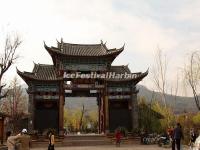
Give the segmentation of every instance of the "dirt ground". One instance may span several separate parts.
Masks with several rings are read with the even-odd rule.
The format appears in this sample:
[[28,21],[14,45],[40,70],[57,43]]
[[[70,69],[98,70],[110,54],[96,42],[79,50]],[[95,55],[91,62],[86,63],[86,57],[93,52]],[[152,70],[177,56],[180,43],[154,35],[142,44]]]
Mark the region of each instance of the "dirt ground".
[[[120,147],[116,147],[113,145],[114,146],[110,145],[108,146],[92,146],[76,147],[57,147],[54,149],[59,150],[169,150],[172,148],[167,148],[159,147],[156,145],[123,145]],[[32,148],[34,149],[30,149],[33,150],[45,150],[48,148]],[[188,150],[186,149],[184,148],[184,150]]]

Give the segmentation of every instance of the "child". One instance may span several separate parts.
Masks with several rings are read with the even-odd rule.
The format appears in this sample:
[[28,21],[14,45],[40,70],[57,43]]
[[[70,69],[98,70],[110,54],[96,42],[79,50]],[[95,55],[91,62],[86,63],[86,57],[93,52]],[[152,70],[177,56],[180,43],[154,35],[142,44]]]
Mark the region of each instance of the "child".
[[116,146],[120,146],[121,140],[121,133],[120,129],[117,129],[115,136],[116,140]]

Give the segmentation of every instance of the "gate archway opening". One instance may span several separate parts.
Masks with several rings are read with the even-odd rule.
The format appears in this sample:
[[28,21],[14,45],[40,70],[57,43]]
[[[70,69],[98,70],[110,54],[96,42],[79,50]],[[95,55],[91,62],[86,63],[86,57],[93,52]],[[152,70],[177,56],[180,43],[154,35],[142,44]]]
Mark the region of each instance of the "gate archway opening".
[[97,97],[65,97],[64,119],[64,124],[65,134],[69,135],[72,134],[99,134],[99,109],[97,99]]

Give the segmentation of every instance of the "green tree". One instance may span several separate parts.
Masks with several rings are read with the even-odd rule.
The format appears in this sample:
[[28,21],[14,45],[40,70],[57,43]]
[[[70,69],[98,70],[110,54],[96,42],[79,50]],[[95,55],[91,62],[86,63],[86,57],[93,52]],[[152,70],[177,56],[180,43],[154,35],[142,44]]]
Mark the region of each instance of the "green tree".
[[138,103],[139,101],[139,125],[140,129],[148,130],[150,132],[160,132],[161,128],[161,126],[160,122],[159,117],[155,115],[155,113],[151,107],[153,107],[149,105],[152,105],[147,103],[145,98],[144,97],[140,97]]
[[199,125],[200,127],[200,112],[198,113],[197,114],[193,116],[192,120],[195,125]]
[[168,127],[173,126],[174,126],[175,122],[175,116],[172,110],[169,106],[163,106],[162,103],[161,105],[159,101],[155,100],[153,103],[152,108],[153,110],[159,113],[164,116],[164,118],[160,120],[161,126],[161,128],[163,131],[167,129]]
[[98,126],[98,112],[96,111],[88,111],[83,113],[83,109],[79,108],[75,109],[69,109],[65,108],[64,115],[64,125],[69,131],[74,132],[79,132],[77,131],[84,132],[89,132],[88,129],[88,124],[92,125],[91,126],[90,132],[97,132]]
[[173,126],[175,123],[175,115],[174,115],[172,110],[169,106],[165,106],[156,100],[152,100],[152,101],[149,105],[147,102],[145,98],[146,97],[140,97],[138,101],[139,109],[139,127],[142,129],[149,130],[147,131],[154,132],[161,132],[166,131],[166,130],[169,126]]

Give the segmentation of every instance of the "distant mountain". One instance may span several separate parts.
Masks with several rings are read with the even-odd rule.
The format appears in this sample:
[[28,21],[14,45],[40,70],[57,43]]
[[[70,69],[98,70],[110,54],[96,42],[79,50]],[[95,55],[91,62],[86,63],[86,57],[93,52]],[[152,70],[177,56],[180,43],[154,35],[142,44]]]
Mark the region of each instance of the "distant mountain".
[[[166,99],[167,105],[171,106],[173,109],[175,113],[192,112],[197,112],[198,110],[195,104],[193,97],[185,97],[177,96],[175,101],[175,96],[167,94],[166,95]],[[94,110],[98,109],[96,98],[88,97],[87,98],[83,97],[76,98],[68,97],[70,98],[65,98],[65,107],[70,109],[81,108],[84,103],[86,109],[89,110]],[[144,86],[140,85],[136,86],[139,90],[138,96],[143,96],[146,98],[147,102],[150,102],[152,98],[153,91],[150,90]],[[158,92],[154,92],[154,98],[160,99],[160,93]],[[22,86],[24,90],[24,94],[25,92],[27,95],[25,88],[26,90],[27,86],[28,85],[24,84]]]
[[[167,105],[171,106],[173,109],[175,113],[192,112],[197,112],[198,110],[196,106],[195,101],[193,97],[188,97],[176,96],[176,99],[174,95],[172,95],[166,94],[166,101]],[[150,102],[152,98],[152,94],[155,96],[153,96],[153,97],[159,99],[157,100],[162,99],[159,97],[161,97],[159,92],[154,92],[154,95],[153,92],[154,91],[152,91],[148,89],[145,86],[139,85],[137,87],[139,90],[138,96],[144,96],[146,98],[147,102]]]
[[82,107],[84,104],[85,110],[96,110],[98,109],[97,102],[97,101],[95,97],[69,97],[65,98],[65,107],[69,109],[78,109],[76,108],[82,109]]

